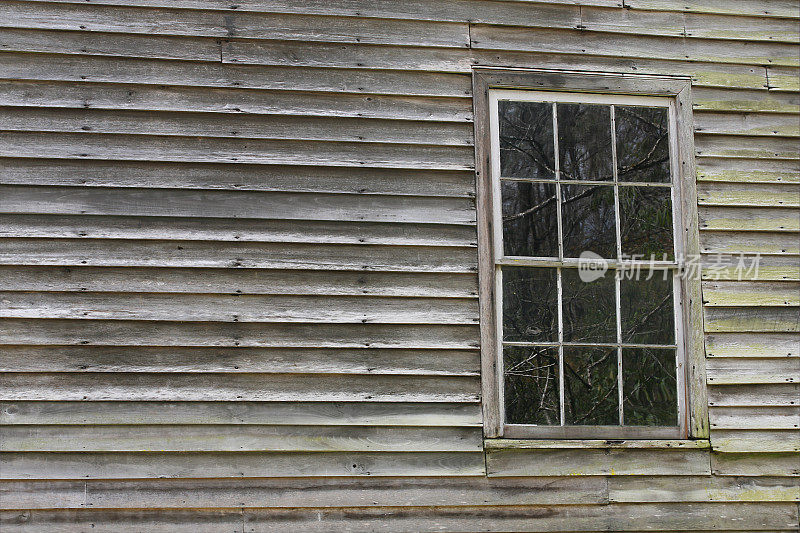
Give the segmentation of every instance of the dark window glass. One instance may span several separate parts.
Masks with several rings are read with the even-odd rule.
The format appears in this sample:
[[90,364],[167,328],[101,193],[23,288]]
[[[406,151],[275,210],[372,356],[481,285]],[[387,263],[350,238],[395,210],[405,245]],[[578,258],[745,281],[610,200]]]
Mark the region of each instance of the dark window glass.
[[620,279],[621,330],[623,342],[639,344],[671,344],[675,343],[674,332],[673,289],[672,271],[651,270],[639,272],[638,280],[635,275],[630,279]]
[[555,179],[552,103],[503,101],[498,101],[501,175],[505,177],[540,179]]
[[622,181],[666,183],[670,181],[670,165],[669,158],[667,109],[632,106],[615,106],[618,180]]
[[678,426],[677,405],[676,362],[675,349],[643,348],[623,348],[623,409],[625,425],[654,426]]
[[562,185],[562,226],[564,257],[577,258],[585,251],[591,251],[605,258],[616,258],[616,230],[614,190],[614,186],[594,185]]
[[554,342],[558,340],[558,318],[556,268],[547,268],[503,267],[502,272],[503,298],[503,336],[505,341],[515,341],[530,342],[539,341]]
[[501,184],[503,228],[503,247],[505,255],[519,256],[558,257],[558,240],[556,190],[554,184],[502,180]]
[[617,349],[612,347],[568,347],[564,347],[565,410],[565,424],[570,425],[619,425],[617,369]]
[[610,106],[590,104],[564,104],[558,103],[557,108],[559,153],[561,179],[604,180],[613,180],[612,163],[612,147]]
[[623,256],[639,255],[646,259],[652,256],[658,260],[672,260],[674,256],[672,210],[671,191],[668,187],[653,187],[619,186],[621,248]]
[[506,423],[516,424],[560,425],[558,349],[541,347],[505,347],[504,352],[504,388]]
[[578,269],[572,268],[562,268],[562,284],[564,340],[568,342],[609,343],[615,343],[617,339],[616,332],[616,309],[615,280],[613,274],[608,272],[603,276],[591,282],[584,282],[580,277]]

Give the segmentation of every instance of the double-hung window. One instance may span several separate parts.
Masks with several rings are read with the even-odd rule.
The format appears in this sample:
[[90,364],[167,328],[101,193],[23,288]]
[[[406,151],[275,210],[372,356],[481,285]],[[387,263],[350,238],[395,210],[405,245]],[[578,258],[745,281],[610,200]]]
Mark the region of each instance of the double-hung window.
[[685,207],[691,187],[683,186],[687,153],[681,161],[679,102],[675,96],[590,90],[593,79],[599,90],[605,77],[565,77],[578,83],[581,90],[569,90],[569,82],[548,87],[534,74],[534,88],[493,87],[484,80],[477,119],[482,121],[483,176],[479,168],[480,208],[485,223],[482,286],[491,285],[490,295],[482,294],[484,338],[484,369],[491,368],[489,387],[483,386],[489,422],[488,435],[520,438],[684,438],[690,434],[688,354],[695,348],[686,335],[692,325],[686,305],[691,292],[681,264],[691,240]]

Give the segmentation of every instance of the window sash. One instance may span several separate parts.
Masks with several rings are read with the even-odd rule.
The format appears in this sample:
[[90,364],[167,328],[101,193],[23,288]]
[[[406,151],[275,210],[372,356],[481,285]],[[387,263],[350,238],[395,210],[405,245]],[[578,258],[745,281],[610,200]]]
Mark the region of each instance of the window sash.
[[[686,355],[684,350],[683,323],[682,281],[678,275],[679,259],[683,249],[680,189],[675,185],[680,175],[677,142],[677,120],[674,98],[660,97],[523,90],[494,89],[489,91],[490,176],[492,192],[492,206],[495,283],[496,366],[498,374],[500,427],[505,436],[525,438],[679,438],[687,435],[686,404]],[[673,302],[675,345],[642,345],[622,342],[621,331],[620,279],[615,279],[617,343],[564,343],[563,300],[560,269],[577,268],[580,262],[577,258],[564,258],[563,223],[561,208],[561,184],[603,185],[614,187],[616,259],[605,260],[610,270],[633,268],[673,270]],[[622,349],[631,347],[668,348],[676,350],[676,373],[678,427],[648,426],[627,426],[565,425],[564,346],[614,347],[617,352],[617,400],[620,422],[624,423]],[[667,108],[668,115],[668,140],[670,163],[670,183],[622,182],[618,180],[616,132],[613,107],[611,113],[612,157],[613,181],[561,180],[556,103],[586,103],[616,106],[623,105]],[[558,348],[560,425],[505,424],[503,346],[550,346]],[[549,267],[558,269],[558,342],[503,342],[502,266]],[[553,103],[553,123],[555,176],[551,179],[533,179],[500,176],[499,104],[501,100]],[[500,180],[555,184],[559,257],[525,257],[504,255]],[[671,192],[674,259],[655,261],[621,258],[619,185],[669,187]]]

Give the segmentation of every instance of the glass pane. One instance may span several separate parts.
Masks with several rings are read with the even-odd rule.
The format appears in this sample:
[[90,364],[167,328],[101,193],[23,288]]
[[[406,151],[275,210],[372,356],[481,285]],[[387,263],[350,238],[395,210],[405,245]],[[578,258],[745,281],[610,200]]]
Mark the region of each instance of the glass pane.
[[557,296],[556,268],[503,267],[502,272],[503,296],[503,340],[508,341],[528,342],[539,341],[554,342],[558,340]]
[[560,425],[558,361],[558,348],[530,347],[505,347],[503,352],[504,366],[504,388],[506,423],[519,424]]
[[[672,271],[642,270],[637,274],[635,270],[625,274],[633,274],[632,279],[621,279],[620,284],[621,324],[623,342],[627,342],[639,344],[673,344],[675,340],[674,332],[673,289]],[[652,275],[651,279],[645,279]]]
[[589,104],[564,104],[558,103],[557,108],[560,170],[562,179],[613,180],[612,160],[610,106]]
[[501,180],[503,231],[503,249],[505,255],[545,257],[558,257],[558,242],[556,193],[555,184],[522,182]]
[[618,176],[619,181],[652,182],[670,182],[670,171],[667,109],[632,106],[616,106],[615,112]]
[[617,341],[616,332],[616,310],[615,281],[614,276],[610,271],[593,281],[585,282],[581,279],[578,269],[570,268],[563,268],[562,273],[562,286],[564,341],[571,342],[607,343]]
[[625,425],[656,426],[678,426],[677,405],[676,354],[674,349],[626,348],[623,352],[623,404]]
[[562,185],[562,208],[564,257],[578,258],[585,251],[591,251],[605,258],[616,258],[616,239],[614,190],[613,186],[591,185]]
[[597,347],[564,347],[565,411],[565,425],[619,425],[617,377],[617,348]]
[[619,186],[619,192],[621,235],[621,248],[623,256],[638,255],[648,260],[651,256],[658,260],[668,259],[674,258],[671,191],[668,187],[651,187]]
[[503,101],[498,101],[501,176],[522,178],[555,179],[552,103]]

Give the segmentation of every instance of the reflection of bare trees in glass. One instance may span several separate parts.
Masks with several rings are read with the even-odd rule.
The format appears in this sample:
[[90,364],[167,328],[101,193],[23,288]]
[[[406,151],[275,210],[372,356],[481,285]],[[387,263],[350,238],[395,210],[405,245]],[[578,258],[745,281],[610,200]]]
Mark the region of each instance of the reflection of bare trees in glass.
[[559,381],[558,372],[558,350],[553,348],[535,347],[506,347],[504,351],[504,386],[506,422],[514,424],[560,425]]
[[615,106],[618,176],[620,181],[665,183],[670,181],[667,113],[666,108],[656,108],[625,106]]

